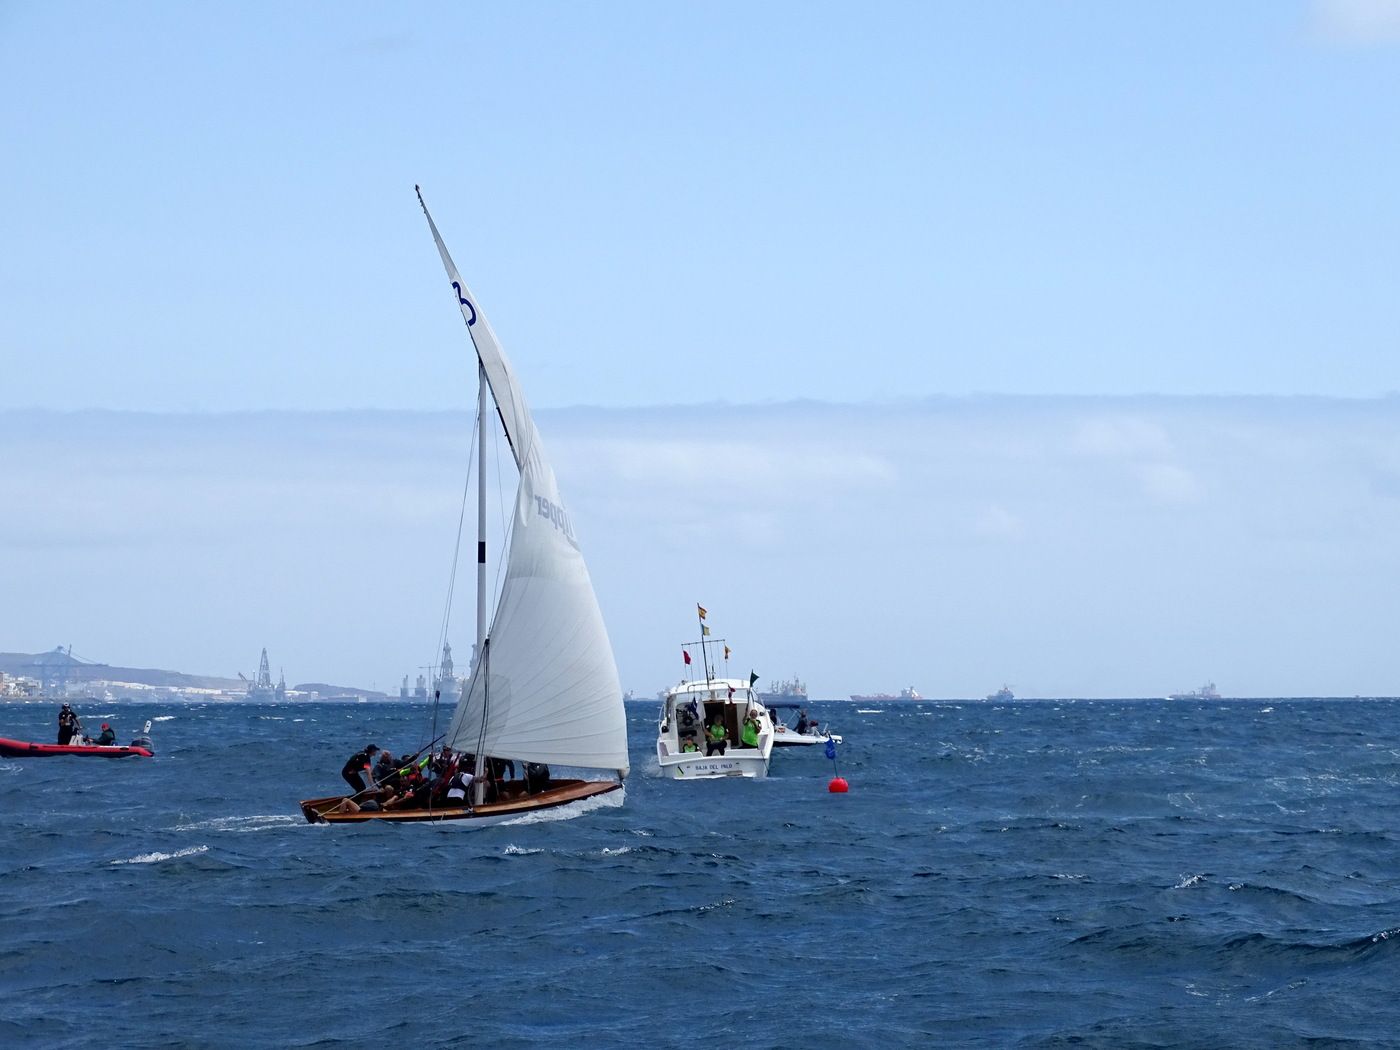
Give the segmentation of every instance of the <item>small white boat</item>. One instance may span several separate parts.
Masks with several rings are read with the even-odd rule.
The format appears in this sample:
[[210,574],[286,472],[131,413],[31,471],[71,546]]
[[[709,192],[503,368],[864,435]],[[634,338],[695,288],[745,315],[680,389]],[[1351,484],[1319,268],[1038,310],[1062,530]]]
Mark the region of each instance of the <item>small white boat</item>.
[[[664,694],[658,723],[657,758],[663,777],[684,780],[730,777],[766,777],[775,736],[771,715],[745,680],[712,677],[704,680],[682,681]],[[757,722],[757,746],[745,746],[741,740],[744,723],[752,713]],[[717,725],[724,730],[723,744],[713,742],[713,728]]]
[[[824,745],[829,741],[842,744],[842,737],[831,733],[829,726],[822,726],[815,720],[805,719],[805,705],[793,702],[768,702],[767,706],[774,725],[774,745],[780,747]],[[798,717],[793,717],[795,711]]]

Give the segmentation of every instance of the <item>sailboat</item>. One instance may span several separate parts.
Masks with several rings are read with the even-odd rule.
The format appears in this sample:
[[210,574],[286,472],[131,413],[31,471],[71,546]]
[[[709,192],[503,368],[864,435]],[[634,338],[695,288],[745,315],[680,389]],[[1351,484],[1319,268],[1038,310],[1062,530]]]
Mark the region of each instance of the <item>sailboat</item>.
[[[474,755],[476,780],[465,799],[436,806],[375,810],[344,805],[344,796],[304,800],[300,808],[312,823],[458,821],[477,828],[619,790],[629,767],[623,696],[609,639],[573,526],[514,371],[477,301],[460,277],[419,190],[415,188],[478,359],[477,560],[477,647],[471,670],[443,740],[457,754]],[[491,617],[487,618],[485,433],[498,420],[520,476],[506,545],[504,581]],[[490,758],[526,763],[533,776],[496,782],[488,800]],[[555,778],[546,769],[559,766],[613,772],[606,780]]]

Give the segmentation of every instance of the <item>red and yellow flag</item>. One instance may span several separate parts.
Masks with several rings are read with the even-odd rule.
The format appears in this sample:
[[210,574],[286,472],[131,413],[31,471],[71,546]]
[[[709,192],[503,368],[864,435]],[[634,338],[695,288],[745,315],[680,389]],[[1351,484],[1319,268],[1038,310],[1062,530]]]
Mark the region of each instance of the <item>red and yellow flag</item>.
[[707,611],[704,607],[697,604],[698,615],[701,620],[705,619],[707,615]]

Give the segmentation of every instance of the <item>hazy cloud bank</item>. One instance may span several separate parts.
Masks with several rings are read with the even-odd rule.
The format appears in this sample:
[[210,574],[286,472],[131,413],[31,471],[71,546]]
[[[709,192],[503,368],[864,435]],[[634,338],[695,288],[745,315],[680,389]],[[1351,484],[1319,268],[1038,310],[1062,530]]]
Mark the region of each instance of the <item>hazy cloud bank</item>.
[[[870,406],[800,404],[542,412],[540,422],[599,589],[625,685],[648,694],[678,674],[678,644],[693,633],[692,602],[704,601],[742,666],[776,678],[798,671],[822,697],[912,684],[929,695],[980,695],[1007,681],[1022,695],[1148,695],[1191,687],[1212,676],[1227,694],[1400,693],[1400,663],[1389,641],[1400,587],[1400,400],[972,398]],[[91,658],[222,674],[251,670],[263,644],[293,679],[354,680],[384,688],[432,657],[461,503],[472,423],[466,415],[415,413],[176,415],[0,412],[0,593],[0,649],[40,649],[67,642]],[[470,600],[454,614],[453,642],[468,645]]]

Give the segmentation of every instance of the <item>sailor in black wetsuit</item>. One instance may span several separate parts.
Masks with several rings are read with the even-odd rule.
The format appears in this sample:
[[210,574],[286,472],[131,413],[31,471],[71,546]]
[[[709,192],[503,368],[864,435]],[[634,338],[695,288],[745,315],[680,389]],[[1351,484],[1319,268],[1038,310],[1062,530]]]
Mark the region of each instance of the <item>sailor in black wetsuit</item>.
[[374,760],[373,757],[379,750],[376,744],[369,744],[362,750],[353,755],[346,763],[342,770],[342,776],[345,780],[357,794],[365,790],[367,786],[361,773],[370,771]]
[[57,744],[62,745],[68,745],[78,731],[79,725],[76,714],[67,703],[63,703],[58,718],[58,733]]

